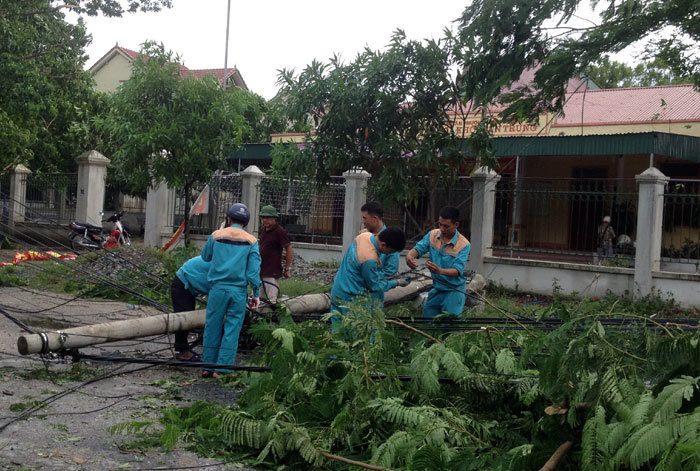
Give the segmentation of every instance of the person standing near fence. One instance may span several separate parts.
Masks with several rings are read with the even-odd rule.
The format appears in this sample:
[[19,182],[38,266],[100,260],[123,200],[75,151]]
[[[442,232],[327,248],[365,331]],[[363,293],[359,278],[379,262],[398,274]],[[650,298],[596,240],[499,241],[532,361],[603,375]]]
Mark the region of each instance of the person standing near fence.
[[[290,269],[293,261],[293,251],[287,231],[278,223],[279,214],[272,205],[262,206],[260,213],[262,224],[259,235],[259,240],[261,263],[262,293],[270,302],[275,303],[279,295],[279,284],[282,277],[287,278],[291,277]],[[282,251],[285,251],[284,268],[282,266]]]
[[389,254],[402,251],[405,246],[405,234],[399,227],[393,226],[382,231],[376,236],[369,231],[359,234],[346,252],[340,267],[335,277],[331,293],[331,312],[336,313],[331,322],[337,322],[337,316],[345,314],[346,310],[346,304],[352,302],[359,297],[368,295],[371,299],[383,303],[384,292],[396,286],[404,286],[408,284],[406,277],[398,280],[385,280],[381,268],[381,259],[380,254]]
[[439,228],[431,231],[412,249],[407,253],[406,262],[411,269],[417,269],[416,259],[428,252],[430,260],[426,262],[426,266],[431,273],[433,281],[433,286],[423,307],[423,317],[432,318],[441,313],[447,313],[461,316],[466,298],[466,278],[464,270],[470,251],[470,242],[458,231],[459,221],[459,211],[456,207],[446,206],[439,212]]
[[604,216],[602,224],[598,226],[597,233],[597,254],[599,258],[599,263],[605,260],[613,257],[613,240],[616,236],[616,235],[611,225],[611,216]]
[[[364,204],[361,208],[362,222],[366,231],[376,235],[387,228],[383,221],[383,216],[384,212],[382,204],[373,200]],[[381,253],[380,258],[383,274],[385,279],[392,278],[398,272],[400,252],[394,252],[390,254]]]
[[[260,255],[257,239],[243,229],[250,219],[250,212],[245,204],[236,203],[227,210],[226,227],[212,233],[202,251],[202,259],[210,263],[208,278],[210,285],[204,333],[203,357],[204,363],[216,363],[222,365],[234,365],[237,351],[239,336],[245,318],[248,284],[252,289],[251,309],[259,306],[260,284]],[[229,373],[230,369],[220,368],[205,368],[201,377],[218,377],[220,373]]]
[[[203,260],[201,256],[197,256],[185,262],[177,272],[171,284],[170,290],[174,313],[192,311],[195,309],[197,295],[205,295],[209,293],[210,287],[208,279],[209,263]],[[176,359],[181,361],[194,362],[201,362],[201,357],[193,351],[191,346],[188,342],[189,331],[177,331],[175,335],[174,350],[177,352]]]

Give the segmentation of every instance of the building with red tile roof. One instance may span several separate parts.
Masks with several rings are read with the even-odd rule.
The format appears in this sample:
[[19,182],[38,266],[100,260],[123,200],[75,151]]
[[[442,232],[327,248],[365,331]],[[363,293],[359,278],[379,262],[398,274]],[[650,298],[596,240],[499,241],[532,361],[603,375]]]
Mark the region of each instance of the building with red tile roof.
[[[131,76],[131,64],[139,57],[139,52],[121,46],[117,44],[92,65],[89,69],[96,83],[95,89],[99,91],[112,92]],[[190,69],[184,65],[180,65],[180,74],[184,77],[192,76],[196,78],[202,78],[209,74],[214,76],[220,84],[224,83],[224,68],[202,69]],[[239,70],[235,66],[226,70],[226,82],[231,85],[245,90],[249,90]]]

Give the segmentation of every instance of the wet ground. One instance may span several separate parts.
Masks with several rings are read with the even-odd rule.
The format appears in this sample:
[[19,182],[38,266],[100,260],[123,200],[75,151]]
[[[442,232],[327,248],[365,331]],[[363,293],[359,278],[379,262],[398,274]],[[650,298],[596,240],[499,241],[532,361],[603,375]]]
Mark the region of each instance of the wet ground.
[[[128,451],[120,445],[124,437],[112,435],[108,430],[112,425],[135,420],[158,420],[162,406],[170,404],[185,405],[199,399],[211,400],[227,404],[236,401],[237,392],[215,381],[198,379],[199,369],[173,368],[123,363],[81,361],[77,371],[72,360],[53,356],[19,355],[16,345],[18,336],[28,333],[4,315],[0,315],[0,470],[40,469],[45,470],[175,469],[225,469],[217,460],[201,458],[186,450],[178,448],[166,453],[160,450]],[[134,309],[122,302],[108,302],[75,300],[68,296],[19,287],[0,287],[0,307],[33,329],[46,330],[157,314],[147,308]],[[172,358],[172,339],[163,336],[119,342],[81,349],[83,354],[127,356],[140,354],[148,358]],[[21,418],[29,406],[45,406],[26,417]],[[99,372],[107,374],[100,380]]]

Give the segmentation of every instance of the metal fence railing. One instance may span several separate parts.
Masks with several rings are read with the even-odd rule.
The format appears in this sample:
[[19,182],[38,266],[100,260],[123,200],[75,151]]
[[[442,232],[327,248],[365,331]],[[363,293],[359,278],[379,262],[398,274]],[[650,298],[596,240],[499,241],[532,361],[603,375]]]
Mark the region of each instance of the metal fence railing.
[[0,175],[0,240],[2,240],[2,234],[7,226],[9,218],[10,204],[10,174]]
[[260,185],[260,206],[271,205],[275,207],[280,215],[279,222],[287,231],[292,241],[338,245],[342,244],[344,212],[345,186],[343,177],[332,177],[331,182],[320,189],[313,181],[291,180],[284,180],[271,177],[264,177]]
[[[493,247],[495,255],[520,258],[530,258],[583,263],[595,263],[619,266],[629,266],[633,265],[637,214],[638,190],[635,180],[614,179],[610,180],[510,178],[505,177],[497,184]],[[601,233],[603,216],[610,216],[615,237],[612,241],[612,255],[604,249],[606,242]]]
[[11,174],[8,173],[0,175],[0,194],[7,195],[9,195],[10,189],[10,175]]
[[700,266],[700,196],[699,192],[700,186],[700,180],[671,179],[664,194],[663,223],[663,228],[661,245],[662,249],[662,260],[679,263],[696,265],[696,272]]
[[[227,209],[233,204],[241,201],[241,178],[239,174],[215,174],[210,181],[208,213],[194,216],[190,219],[190,234],[209,234],[220,227],[225,218]],[[173,227],[177,228],[183,221],[185,212],[185,203],[184,190],[180,190],[176,194],[173,211]],[[194,204],[205,185],[190,189],[190,205]]]
[[409,246],[415,245],[429,230],[437,227],[438,216],[441,208],[445,206],[456,206],[460,212],[459,231],[469,239],[471,235],[472,184],[470,177],[460,177],[453,185],[441,188],[436,188],[428,194],[422,192],[416,203],[406,205],[390,200],[383,200],[377,196],[377,192],[370,181],[367,193],[367,201],[379,201],[384,207],[384,221],[387,226],[395,225],[404,228]]
[[26,175],[26,181],[25,220],[33,222],[46,222],[66,224],[72,221],[75,217],[75,213],[77,197],[77,187],[78,173],[39,173]]

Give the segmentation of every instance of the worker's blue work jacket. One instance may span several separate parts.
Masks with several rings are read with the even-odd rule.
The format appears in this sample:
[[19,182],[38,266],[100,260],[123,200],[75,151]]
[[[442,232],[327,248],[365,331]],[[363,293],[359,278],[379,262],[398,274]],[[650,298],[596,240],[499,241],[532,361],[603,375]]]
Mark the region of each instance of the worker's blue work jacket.
[[470,242],[461,234],[457,230],[450,241],[445,243],[442,239],[440,229],[434,229],[423,237],[423,238],[414,248],[420,256],[428,252],[430,260],[441,268],[447,269],[452,268],[458,269],[459,277],[453,277],[432,273],[433,283],[433,289],[440,291],[449,291],[456,289],[463,291],[465,290],[466,277],[464,274],[464,270],[470,251]]
[[208,272],[210,267],[210,263],[203,260],[201,256],[197,256],[185,262],[176,274],[187,290],[195,296],[208,293],[210,289],[210,285],[208,279]]
[[340,301],[347,301],[357,296],[368,295],[383,303],[384,292],[396,286],[396,280],[385,280],[381,268],[381,253],[374,235],[366,231],[357,236],[345,254],[335,279],[331,293],[331,299],[334,304]]
[[210,236],[202,251],[202,259],[207,262],[211,262],[208,274],[208,280],[213,289],[214,285],[223,287],[228,286],[246,288],[249,283],[256,298],[260,296],[260,266],[261,262],[257,238],[248,233],[238,224],[234,224],[229,227],[215,231]]

